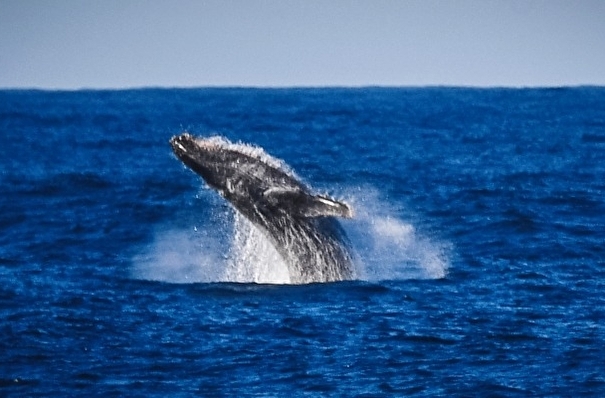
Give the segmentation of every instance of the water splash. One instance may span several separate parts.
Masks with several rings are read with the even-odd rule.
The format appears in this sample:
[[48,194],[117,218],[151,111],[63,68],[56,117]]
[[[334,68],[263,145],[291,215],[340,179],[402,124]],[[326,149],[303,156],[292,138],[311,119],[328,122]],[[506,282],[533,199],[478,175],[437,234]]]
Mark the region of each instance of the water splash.
[[358,222],[354,229],[360,229],[365,232],[361,238],[357,232],[354,239],[361,261],[360,278],[368,281],[413,279],[440,279],[446,276],[449,263],[447,256],[448,245],[436,243],[418,233],[413,225],[392,217],[387,216],[365,219]]
[[380,198],[378,192],[371,188],[367,188],[348,194],[356,211],[355,219],[345,221],[344,225],[360,259],[359,269],[360,279],[369,281],[419,279],[440,279],[446,277],[449,266],[449,254],[452,249],[450,244],[436,239],[432,239],[427,235],[418,231],[412,223],[405,221],[391,205]]
[[200,235],[197,230],[168,230],[157,232],[153,242],[133,258],[132,276],[137,279],[161,281],[173,283],[206,283],[223,281],[222,274],[225,268],[225,258],[217,248],[221,246],[218,238],[208,234]]
[[243,216],[236,211],[234,221],[234,225],[233,238],[228,262],[225,274],[225,279],[234,282],[246,282],[265,283],[286,284],[290,284],[290,276],[287,265],[267,237],[255,226]]
[[272,244],[258,228],[237,212],[231,210],[227,216],[217,205],[206,227],[194,228],[190,230],[172,229],[163,229],[156,231],[154,241],[133,258],[131,274],[135,279],[152,280],[173,283],[201,283],[224,282],[281,284],[290,284],[290,278],[287,266]]
[[[223,282],[289,284],[291,280],[287,266],[265,234],[237,212],[233,212],[230,217],[224,217],[224,212],[208,223],[209,227],[202,227],[188,231],[172,230],[158,232],[153,243],[133,259],[133,276],[138,279],[155,280],[176,283],[194,283]],[[355,210],[355,219],[340,221],[349,237],[356,256],[357,278],[368,281],[419,279],[437,279],[446,277],[449,264],[448,254],[451,249],[447,243],[437,241],[419,232],[414,225],[397,217],[397,213],[372,190],[363,190],[348,196]],[[222,224],[222,228],[211,228],[217,224]]]

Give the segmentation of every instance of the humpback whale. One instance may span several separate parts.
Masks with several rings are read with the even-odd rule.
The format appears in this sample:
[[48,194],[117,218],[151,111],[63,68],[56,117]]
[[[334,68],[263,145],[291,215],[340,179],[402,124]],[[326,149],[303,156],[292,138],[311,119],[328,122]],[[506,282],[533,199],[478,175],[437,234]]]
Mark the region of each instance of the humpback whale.
[[338,281],[354,278],[353,258],[347,237],[336,217],[352,218],[352,209],[346,204],[335,200],[327,196],[314,194],[309,187],[302,183],[285,163],[268,155],[261,148],[243,144],[235,144],[219,136],[206,138],[196,137],[185,132],[171,138],[170,143],[175,154],[185,165],[203,178],[208,186],[215,190],[267,237],[287,265],[292,283],[304,283]]

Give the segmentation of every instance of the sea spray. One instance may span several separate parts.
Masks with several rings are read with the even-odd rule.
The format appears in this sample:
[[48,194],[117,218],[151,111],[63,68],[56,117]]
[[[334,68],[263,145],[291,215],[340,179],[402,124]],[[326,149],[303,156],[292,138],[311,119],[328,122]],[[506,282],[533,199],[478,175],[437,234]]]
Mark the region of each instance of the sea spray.
[[286,264],[273,245],[262,231],[240,214],[235,211],[232,242],[230,250],[229,260],[226,265],[225,275],[225,280],[235,282],[244,282],[286,284],[290,283],[290,275]]
[[[266,234],[236,211],[230,211],[227,217],[219,205],[211,212],[212,220],[206,220],[207,225],[184,230],[161,230],[156,233],[154,241],[133,259],[133,276],[139,279],[156,280],[175,283],[194,283],[223,282],[289,284],[291,280],[287,266]],[[417,230],[413,224],[405,221],[372,189],[364,189],[348,195],[355,210],[355,218],[342,222],[356,256],[357,278],[365,281],[420,279],[437,279],[446,277],[449,264],[449,253],[451,249],[448,243],[433,239]]]
[[419,279],[438,279],[446,277],[449,266],[449,259],[452,249],[449,243],[429,237],[429,235],[421,232],[410,222],[404,220],[399,211],[391,206],[389,202],[384,200],[375,189],[366,187],[357,189],[347,194],[356,212],[356,217],[343,223],[346,230],[359,258],[359,268],[360,279],[369,281]]
[[383,280],[418,279],[439,279],[445,277],[449,266],[447,255],[447,245],[435,242],[417,232],[413,225],[396,218],[378,216],[374,218],[358,220],[349,230],[361,229],[361,233],[350,232],[353,242],[358,245],[361,265],[360,275],[361,279],[372,281]]
[[153,242],[133,258],[132,276],[137,279],[160,281],[174,283],[204,283],[226,281],[222,276],[225,269],[225,258],[218,249],[221,245],[218,237],[207,234],[200,234],[194,229],[189,230],[164,230],[156,232]]

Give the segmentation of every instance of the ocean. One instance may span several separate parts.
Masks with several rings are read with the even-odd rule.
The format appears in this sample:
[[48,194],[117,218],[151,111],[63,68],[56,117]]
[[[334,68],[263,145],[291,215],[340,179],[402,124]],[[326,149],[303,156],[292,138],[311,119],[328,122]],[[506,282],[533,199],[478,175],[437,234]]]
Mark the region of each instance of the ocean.
[[[450,397],[605,396],[605,87],[537,88],[367,88],[224,88],[54,91],[0,90],[0,396],[59,396],[222,397],[243,396]],[[348,203],[355,217],[340,221],[355,254],[356,279],[329,283],[291,284],[285,265],[268,240],[173,155],[168,139],[185,131],[198,136],[216,136],[252,145],[284,163],[314,191]]]

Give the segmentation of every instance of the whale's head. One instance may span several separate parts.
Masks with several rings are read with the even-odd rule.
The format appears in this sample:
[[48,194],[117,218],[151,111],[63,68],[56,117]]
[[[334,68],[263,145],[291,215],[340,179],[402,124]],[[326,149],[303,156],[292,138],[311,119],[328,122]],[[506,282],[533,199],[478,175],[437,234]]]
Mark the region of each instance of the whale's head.
[[250,214],[251,208],[282,212],[304,217],[338,216],[351,218],[352,212],[348,206],[325,196],[312,195],[307,187],[296,178],[283,162],[271,157],[259,148],[241,144],[234,144],[221,137],[200,138],[184,133],[171,138],[170,143],[175,154],[183,163],[203,178],[209,186],[217,191],[245,214]]
[[236,199],[247,200],[257,199],[262,192],[277,186],[295,189],[304,189],[302,185],[285,170],[281,169],[277,160],[270,157],[259,148],[243,144],[234,144],[221,137],[195,137],[188,133],[184,133],[173,137],[170,141],[174,153],[185,165],[204,178],[208,185],[230,200]]
[[228,182],[233,175],[232,165],[228,158],[234,156],[230,156],[229,152],[218,140],[197,138],[187,133],[182,134],[171,138],[170,143],[175,154],[185,165],[204,178],[208,185],[215,189],[222,192],[226,190]]

